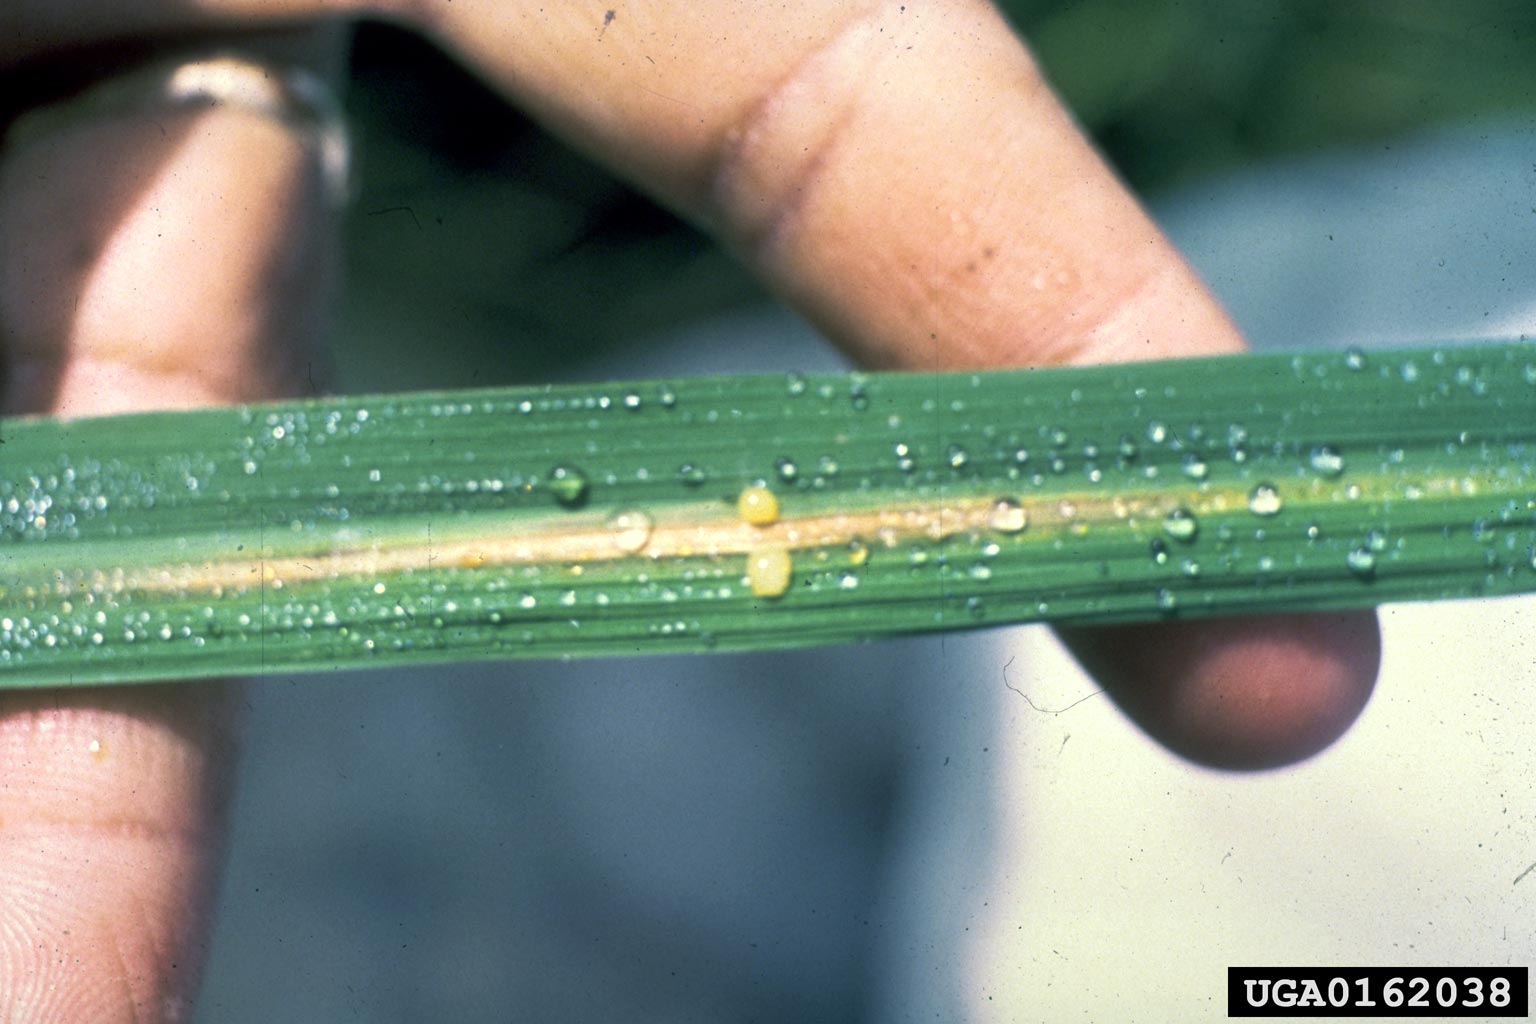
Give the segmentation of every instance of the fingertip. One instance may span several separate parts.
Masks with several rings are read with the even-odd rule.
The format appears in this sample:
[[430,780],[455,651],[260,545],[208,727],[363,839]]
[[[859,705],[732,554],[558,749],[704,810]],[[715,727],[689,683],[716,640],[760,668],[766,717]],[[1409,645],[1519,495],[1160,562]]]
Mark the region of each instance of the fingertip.
[[1311,757],[1337,740],[1360,715],[1374,687],[1381,658],[1380,631],[1373,611],[1323,614],[1303,613],[1062,631],[1064,639],[1075,655],[1144,731],[1168,748],[1198,764],[1233,770],[1276,768]]
[[225,682],[192,685],[0,691],[0,763],[6,783],[0,800],[0,974],[9,1020],[170,1020],[188,1017],[207,943],[207,931],[229,812],[239,689]]

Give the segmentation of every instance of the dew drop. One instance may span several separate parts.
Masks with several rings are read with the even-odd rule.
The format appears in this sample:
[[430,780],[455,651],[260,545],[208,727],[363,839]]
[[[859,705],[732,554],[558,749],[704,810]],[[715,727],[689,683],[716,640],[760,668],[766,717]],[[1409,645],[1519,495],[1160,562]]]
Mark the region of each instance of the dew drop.
[[858,574],[851,570],[842,570],[837,577],[837,584],[840,589],[847,590],[852,590],[857,588],[860,583],[860,578]]
[[1153,421],[1148,424],[1146,432],[1147,439],[1154,444],[1163,444],[1168,440],[1169,434],[1168,426],[1160,421]]
[[1387,537],[1383,530],[1373,528],[1367,531],[1365,535],[1365,546],[1370,552],[1379,553],[1385,550],[1387,546]]
[[766,486],[755,485],[744,488],[740,493],[737,500],[738,514],[743,521],[756,526],[765,526],[776,522],[779,517],[779,506],[776,496]]
[[790,457],[780,457],[775,462],[775,470],[779,478],[786,483],[795,481],[798,477],[799,472],[797,464]]
[[1149,549],[1151,557],[1154,563],[1158,565],[1165,565],[1169,559],[1169,550],[1167,544],[1159,538],[1154,538],[1150,543]]
[[993,569],[984,562],[978,561],[970,565],[968,570],[968,574],[973,580],[984,581],[991,579]]
[[701,486],[706,480],[706,475],[703,469],[692,463],[684,463],[678,467],[678,479],[686,487],[695,488]]
[[847,546],[848,557],[851,564],[855,566],[861,566],[867,563],[870,554],[868,546],[858,539],[852,539]]
[[824,476],[829,477],[837,475],[840,469],[839,463],[832,455],[823,455],[818,459],[817,468],[819,473]]
[[625,408],[631,411],[638,411],[642,408],[643,402],[642,398],[638,393],[630,391],[623,396],[622,403]]
[[1360,371],[1365,368],[1367,361],[1364,351],[1358,347],[1352,347],[1346,349],[1344,355],[1344,365],[1351,371]]
[[1162,525],[1165,533],[1173,539],[1184,542],[1189,542],[1194,540],[1198,532],[1198,522],[1194,515],[1185,508],[1180,507],[1172,510],[1164,517]]
[[653,522],[646,513],[636,510],[621,510],[608,519],[608,526],[612,533],[612,542],[618,550],[627,554],[632,554],[641,551],[649,541],[653,528]]
[[792,396],[799,396],[804,394],[808,387],[808,383],[804,375],[796,372],[787,373],[785,380],[787,393]]
[[967,451],[962,447],[958,445],[950,445],[946,452],[946,461],[951,468],[956,470],[961,469],[966,466],[969,461],[969,456]]
[[1193,452],[1184,457],[1182,464],[1182,470],[1185,476],[1193,480],[1202,481],[1208,476],[1209,466],[1205,459]]
[[870,401],[867,393],[862,383],[856,382],[850,386],[849,399],[851,407],[856,411],[865,411],[869,406]]
[[1367,547],[1362,545],[1352,549],[1346,556],[1346,563],[1350,571],[1357,576],[1363,578],[1371,578],[1374,574],[1376,563],[1375,554]]
[[746,583],[757,597],[782,597],[786,590],[790,590],[790,581],[794,575],[794,561],[790,556],[790,549],[778,544],[755,549],[746,555]]
[[1027,512],[1019,502],[1010,498],[999,498],[993,504],[988,516],[988,525],[997,532],[1011,534],[1022,532],[1028,525]]
[[1159,588],[1155,594],[1155,600],[1158,608],[1166,612],[1171,612],[1177,609],[1178,601],[1177,596],[1171,591],[1165,588]]
[[558,504],[568,508],[578,507],[584,503],[590,491],[590,483],[585,473],[578,468],[567,464],[558,464],[549,471],[547,478],[547,487],[554,496]]
[[897,466],[903,473],[911,473],[915,467],[915,462],[909,445],[903,442],[899,442],[894,445],[893,450],[897,460]]
[[1340,452],[1335,448],[1329,445],[1322,445],[1313,449],[1309,456],[1309,462],[1314,471],[1326,477],[1336,477],[1343,473],[1344,467],[1344,461]]
[[1265,482],[1255,486],[1248,496],[1247,507],[1253,514],[1263,517],[1269,517],[1278,514],[1284,505],[1277,489],[1272,484]]
[[1403,381],[1409,383],[1416,382],[1420,376],[1420,370],[1416,363],[1412,359],[1404,361],[1400,368],[1400,375]]
[[523,592],[519,598],[518,603],[519,607],[526,610],[531,610],[537,606],[537,599],[534,594],[527,592]]

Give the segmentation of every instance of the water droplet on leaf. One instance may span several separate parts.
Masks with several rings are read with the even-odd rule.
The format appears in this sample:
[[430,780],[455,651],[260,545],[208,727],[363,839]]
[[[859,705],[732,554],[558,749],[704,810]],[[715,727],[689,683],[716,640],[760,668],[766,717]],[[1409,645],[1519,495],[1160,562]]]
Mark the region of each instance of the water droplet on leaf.
[[1346,557],[1346,563],[1350,571],[1360,578],[1369,578],[1374,575],[1376,564],[1375,554],[1366,546],[1357,546],[1350,551]]
[[1020,503],[1010,498],[999,498],[994,502],[989,514],[988,523],[993,530],[1003,533],[1014,534],[1023,531],[1028,523],[1027,512]]
[[1344,460],[1340,452],[1331,445],[1322,445],[1313,449],[1309,456],[1309,462],[1314,471],[1326,477],[1336,477],[1343,473],[1344,467]]
[[560,505],[569,508],[578,507],[584,503],[590,491],[590,483],[585,473],[578,468],[564,464],[558,464],[550,470],[547,479],[547,487]]
[[740,518],[747,523],[758,526],[764,526],[774,523],[779,518],[779,506],[776,496],[766,486],[754,485],[743,489],[738,496],[737,507]]
[[1186,509],[1180,507],[1172,510],[1165,516],[1162,524],[1165,533],[1171,538],[1184,542],[1189,542],[1194,540],[1198,532],[1198,521],[1193,514]]
[[608,521],[614,546],[623,553],[631,554],[640,552],[649,541],[653,528],[653,522],[646,513],[636,510],[623,510],[614,514]]
[[1266,482],[1256,485],[1248,496],[1247,506],[1253,514],[1263,517],[1273,516],[1279,513],[1283,507],[1283,503],[1277,489],[1271,484]]

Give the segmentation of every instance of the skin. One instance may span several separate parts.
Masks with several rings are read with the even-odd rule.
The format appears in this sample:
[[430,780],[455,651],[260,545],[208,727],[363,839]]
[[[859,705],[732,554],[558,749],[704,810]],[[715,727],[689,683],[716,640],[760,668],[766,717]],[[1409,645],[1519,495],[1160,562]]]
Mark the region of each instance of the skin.
[[[981,2],[745,5],[663,3],[608,13],[605,4],[509,4],[495,0],[411,0],[374,4],[317,0],[13,0],[0,11],[0,74],[67,61],[81,44],[208,35],[269,60],[325,69],[337,54],[336,19],[364,13],[394,19],[433,37],[547,125],[716,235],[841,346],[869,366],[929,369],[1126,360],[1239,350],[1243,342],[1228,317],[1086,141],[998,14]],[[298,392],[320,328],[333,241],[315,156],[301,132],[244,110],[99,115],[62,124],[0,156],[0,401],[8,413],[88,414],[253,400]],[[225,821],[237,694],[232,684],[0,695],[0,990],[12,996],[10,1020],[168,1021],[185,1014],[195,991]],[[1380,655],[1374,615],[1288,616],[1069,633],[1076,654],[1146,732],[1193,761],[1247,769],[1309,757],[1341,734],[1367,701]]]

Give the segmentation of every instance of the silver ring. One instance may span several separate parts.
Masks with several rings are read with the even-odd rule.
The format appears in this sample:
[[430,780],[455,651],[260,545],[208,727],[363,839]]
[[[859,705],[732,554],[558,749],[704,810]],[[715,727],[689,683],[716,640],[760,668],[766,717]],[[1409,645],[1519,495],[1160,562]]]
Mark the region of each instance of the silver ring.
[[12,124],[5,142],[14,146],[84,117],[140,114],[158,110],[226,108],[251,113],[304,132],[312,142],[319,160],[326,199],[334,206],[343,205],[350,195],[350,145],[342,108],[331,85],[321,76],[304,68],[272,68],[233,53],[150,64],[93,85],[79,95],[28,111]]

